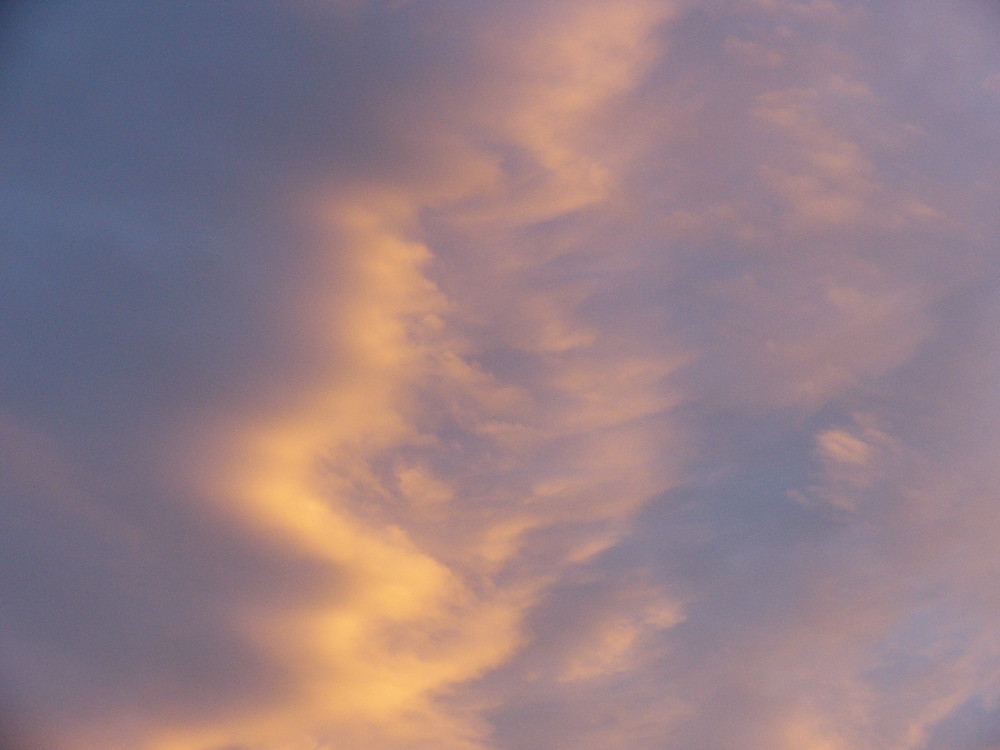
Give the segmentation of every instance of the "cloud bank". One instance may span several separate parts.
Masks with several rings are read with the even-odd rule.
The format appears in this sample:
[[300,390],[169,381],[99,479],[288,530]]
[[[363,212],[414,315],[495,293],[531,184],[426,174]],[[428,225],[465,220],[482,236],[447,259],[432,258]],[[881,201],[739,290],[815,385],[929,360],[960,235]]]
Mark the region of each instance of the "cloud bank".
[[175,5],[112,1],[10,5],[4,16],[0,101],[0,470],[4,541],[0,548],[0,745],[68,750],[530,750],[590,749],[987,750],[1000,744],[996,486],[998,356],[997,135],[1000,116],[1000,16],[988,2],[801,0],[547,0],[535,3],[323,1]]

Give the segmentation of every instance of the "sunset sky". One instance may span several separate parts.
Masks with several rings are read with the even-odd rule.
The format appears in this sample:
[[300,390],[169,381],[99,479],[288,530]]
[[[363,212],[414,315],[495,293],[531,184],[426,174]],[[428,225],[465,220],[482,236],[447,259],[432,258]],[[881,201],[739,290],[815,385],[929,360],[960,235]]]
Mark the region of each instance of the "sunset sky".
[[1000,3],[986,0],[20,0],[0,7],[0,750],[1000,750]]

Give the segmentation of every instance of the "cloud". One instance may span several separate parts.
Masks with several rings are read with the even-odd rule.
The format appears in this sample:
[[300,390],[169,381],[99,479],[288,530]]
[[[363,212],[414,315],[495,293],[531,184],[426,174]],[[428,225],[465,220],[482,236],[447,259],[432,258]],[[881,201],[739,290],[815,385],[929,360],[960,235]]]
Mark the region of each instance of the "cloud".
[[824,1],[431,3],[306,2],[179,8],[137,2],[22,8],[0,86],[0,302],[4,359],[0,369],[0,474],[11,539],[1,550],[0,678],[16,711],[18,736],[34,730],[59,750],[198,750],[628,748],[938,748],[960,743],[986,748],[996,737],[995,385],[995,105],[988,86],[1000,70],[992,13],[976,1],[939,6]]

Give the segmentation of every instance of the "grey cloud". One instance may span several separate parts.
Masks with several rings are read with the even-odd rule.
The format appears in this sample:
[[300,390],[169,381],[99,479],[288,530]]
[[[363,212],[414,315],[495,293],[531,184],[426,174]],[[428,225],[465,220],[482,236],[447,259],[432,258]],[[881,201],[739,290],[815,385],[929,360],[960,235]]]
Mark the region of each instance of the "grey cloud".
[[[105,710],[109,703],[159,706],[167,714],[202,713],[222,696],[271,696],[287,679],[248,644],[234,643],[231,613],[247,596],[308,601],[337,587],[340,572],[240,530],[207,509],[208,502],[177,473],[177,442],[196,416],[249,407],[265,413],[337,363],[302,340],[291,292],[303,295],[302,274],[315,276],[329,249],[290,213],[281,185],[308,169],[343,175],[377,160],[367,92],[378,72],[343,41],[310,32],[308,23],[263,3],[238,10],[205,5],[185,10],[133,3],[61,4],[24,13],[17,56],[8,62],[4,78],[0,154],[3,254],[0,266],[3,422],[16,427],[11,440],[40,431],[50,445],[35,457],[43,473],[59,470],[64,486],[27,476],[16,459],[4,466],[4,501],[14,521],[4,551],[5,684],[19,684],[51,718]],[[325,287],[337,286],[336,270],[324,262]],[[36,652],[59,663],[45,668],[34,662]],[[333,152],[336,162],[318,166],[319,155]]]

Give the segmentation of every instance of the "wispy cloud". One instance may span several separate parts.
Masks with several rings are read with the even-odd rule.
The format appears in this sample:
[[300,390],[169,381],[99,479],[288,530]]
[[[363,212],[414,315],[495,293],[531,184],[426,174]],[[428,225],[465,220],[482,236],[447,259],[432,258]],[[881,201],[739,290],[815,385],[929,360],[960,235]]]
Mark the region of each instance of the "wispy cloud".
[[0,475],[7,541],[1,548],[0,678],[16,715],[8,732],[64,750],[180,750],[684,748],[987,748],[997,743],[996,450],[996,147],[999,16],[986,4],[763,0],[712,2],[371,3],[363,1],[180,7],[143,3],[15,5],[0,93],[0,381]]

